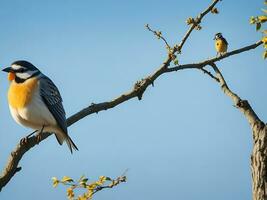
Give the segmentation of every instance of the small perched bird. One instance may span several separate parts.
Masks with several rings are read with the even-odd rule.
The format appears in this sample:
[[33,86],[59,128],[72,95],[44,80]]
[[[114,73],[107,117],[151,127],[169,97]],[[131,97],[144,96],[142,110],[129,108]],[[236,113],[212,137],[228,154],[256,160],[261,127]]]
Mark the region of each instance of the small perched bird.
[[68,134],[65,112],[62,103],[62,98],[56,86],[48,77],[41,73],[39,69],[29,62],[23,60],[19,60],[11,64],[11,67],[8,67],[2,70],[8,73],[8,78],[10,82],[10,85],[8,93],[8,101],[11,114],[14,119],[17,123],[35,130],[34,132],[26,137],[26,141],[29,136],[36,132],[40,133],[47,132],[55,133],[56,138],[61,146],[64,140],[72,153],[72,149],[78,150],[78,149]]
[[224,37],[223,37],[221,33],[216,33],[214,38],[215,42],[215,46],[217,53],[217,57],[219,53],[220,56],[221,55],[227,52],[228,44],[228,43]]

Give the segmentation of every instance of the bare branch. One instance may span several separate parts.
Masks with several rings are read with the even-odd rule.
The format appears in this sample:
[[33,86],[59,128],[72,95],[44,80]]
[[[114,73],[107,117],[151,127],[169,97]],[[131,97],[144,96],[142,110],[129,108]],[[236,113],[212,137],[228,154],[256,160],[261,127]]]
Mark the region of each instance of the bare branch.
[[208,75],[213,79],[218,82],[219,82],[219,79],[212,74],[212,73],[207,70],[203,68],[200,68],[201,71],[203,71],[203,73]]
[[[3,187],[7,184],[16,173],[21,170],[21,167],[18,167],[19,162],[25,153],[33,147],[38,144],[38,140],[36,136],[33,136],[28,139],[27,144],[25,143],[19,143],[16,147],[11,153],[9,157],[6,165],[2,172],[2,174],[0,177],[0,191],[1,191]],[[43,140],[45,139],[52,134],[49,133],[44,133],[40,135],[42,141]]]
[[166,72],[179,71],[177,70],[190,69],[199,68],[199,69],[211,64],[219,61],[228,57],[247,51],[257,48],[260,45],[264,43],[262,41],[258,41],[258,42],[252,44],[232,51],[224,54],[224,55],[217,57],[216,57],[202,61],[198,63],[194,63],[188,64],[179,65],[172,67],[168,68],[166,71]]
[[256,125],[261,124],[264,126],[264,125],[258,117],[252,108],[247,100],[243,100],[229,88],[222,74],[218,68],[215,63],[211,63],[210,65],[214,70],[219,80],[220,85],[222,90],[225,94],[231,98],[235,106],[244,114],[247,119],[249,123],[252,128]]
[[[207,65],[208,65],[212,64],[215,59],[215,62],[224,59],[219,57],[220,58],[214,58],[197,63],[181,65],[170,68],[166,68],[166,63],[163,63],[162,66],[151,75],[143,79],[136,84],[133,90],[122,95],[108,102],[98,103],[100,104],[93,104],[68,118],[68,124],[69,126],[83,118],[91,114],[101,112],[99,111],[107,110],[116,106],[132,98],[138,97],[139,95],[144,93],[148,86],[154,82],[158,77],[164,73],[172,72],[185,69],[201,69]],[[234,55],[233,52],[236,54],[244,52],[255,48],[261,44],[261,42],[257,42],[257,43],[238,49],[228,53],[224,55],[224,58]]]
[[182,50],[182,48],[186,41],[189,37],[191,33],[199,23],[201,23],[202,18],[211,11],[214,7],[220,0],[214,0],[213,2],[206,10],[199,14],[199,15],[195,20],[194,19],[195,23],[194,22],[186,33],[185,35],[178,46],[177,47],[176,49],[175,47],[175,52],[178,51],[178,52]]
[[207,60],[202,62],[202,65],[207,65],[207,64],[216,62],[228,57],[231,56],[247,51],[252,50],[250,49],[254,49],[260,45],[264,43],[261,40],[255,43],[244,47],[239,49],[234,50],[230,52],[226,53],[221,56],[212,58],[213,59]]
[[151,32],[160,39],[163,40],[167,48],[167,49],[171,49],[171,48],[166,39],[163,37],[161,32],[160,31],[156,31],[150,28],[149,24],[146,24],[145,26],[148,30],[149,31]]

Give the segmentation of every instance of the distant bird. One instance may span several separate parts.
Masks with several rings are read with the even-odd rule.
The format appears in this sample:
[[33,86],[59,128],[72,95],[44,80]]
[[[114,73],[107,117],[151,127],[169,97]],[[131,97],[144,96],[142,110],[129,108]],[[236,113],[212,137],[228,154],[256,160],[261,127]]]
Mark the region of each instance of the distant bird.
[[27,143],[27,138],[35,132],[40,132],[36,135],[39,136],[44,132],[49,132],[54,133],[60,146],[65,140],[72,154],[73,149],[78,150],[78,149],[68,134],[65,112],[62,103],[62,98],[56,86],[48,77],[41,73],[39,69],[29,62],[23,60],[19,60],[11,64],[11,67],[3,69],[4,72],[8,72],[8,78],[10,82],[10,85],[8,93],[8,101],[11,114],[14,119],[17,123],[35,130],[32,134],[28,135],[25,139]]
[[214,38],[215,42],[215,47],[217,52],[217,56],[220,55],[220,56],[227,52],[228,44],[228,43],[224,37],[223,38],[222,33],[216,33]]

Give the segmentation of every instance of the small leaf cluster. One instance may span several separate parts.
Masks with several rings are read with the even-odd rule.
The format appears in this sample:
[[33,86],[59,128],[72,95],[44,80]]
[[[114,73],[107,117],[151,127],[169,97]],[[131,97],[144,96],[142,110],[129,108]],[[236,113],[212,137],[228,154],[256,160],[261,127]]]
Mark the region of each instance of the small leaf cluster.
[[[60,180],[55,177],[52,178],[53,183],[53,187],[57,187],[59,183],[68,186],[66,194],[68,199],[71,200],[90,200],[92,199],[94,194],[99,191],[105,188],[111,188],[117,185],[122,182],[126,182],[126,176],[121,176],[116,179],[112,179],[108,177],[104,176],[100,176],[98,180],[96,181],[88,182],[89,179],[84,176],[80,177],[80,179],[76,182],[71,178],[67,176],[65,176]],[[85,191],[81,194],[77,196],[75,195],[74,190],[80,188],[85,189]]]
[[[150,28],[149,24],[146,24],[145,27],[147,29],[151,32],[154,33],[155,36],[159,39],[163,40],[168,53],[168,57],[176,64],[174,65],[178,65],[177,53],[178,54],[180,54],[180,51],[178,45],[176,45],[172,48],[167,41],[163,36],[161,31],[156,31]],[[140,83],[143,83],[141,82],[137,82],[135,85],[135,89],[140,87]]]
[[156,31],[155,34],[159,40],[160,38],[161,40],[162,34],[162,32],[160,31]]
[[159,39],[163,40],[167,48],[171,47],[170,46],[167,41],[163,36],[161,31],[159,30],[160,31],[156,31],[150,28],[149,24],[146,24],[145,27],[148,31],[152,32],[157,38],[158,39]]
[[188,17],[186,21],[187,25],[193,25],[191,24],[195,25],[195,29],[197,30],[201,30],[202,28],[199,23],[198,20],[195,19],[191,17],[189,17],[189,19]]
[[[267,15],[263,15],[259,16],[255,16],[257,17],[252,16],[250,19],[250,24],[256,24],[256,31],[259,31],[261,28],[262,24],[266,22],[267,20]],[[267,10],[262,10],[266,13],[267,11]]]
[[175,44],[173,48],[169,46],[166,47],[166,48],[168,52],[168,56],[170,60],[171,58],[171,60],[174,64],[175,65],[179,65],[178,56],[178,54],[181,54],[181,51],[179,45]]
[[[250,19],[250,24],[255,24],[256,26],[256,31],[257,31],[262,30],[262,31],[261,31],[263,34],[262,40],[263,44],[263,46],[265,50],[263,54],[263,58],[266,59],[267,57],[267,29],[265,29],[263,27],[263,24],[267,22],[267,11],[266,9],[262,9],[264,13],[263,15],[257,16],[255,18],[253,15]],[[267,3],[265,0],[265,5],[267,5]],[[263,29],[265,30],[263,30],[262,29]]]
[[162,39],[162,32],[160,31],[156,31],[152,30],[149,26],[149,24],[145,24],[145,28],[146,28],[150,31],[154,33],[154,34],[157,38],[158,39]]
[[215,7],[213,7],[211,11],[212,14],[219,14],[219,12],[217,8]]
[[194,18],[190,17],[189,18],[188,17],[186,21],[187,25],[189,25],[196,23],[195,22]]

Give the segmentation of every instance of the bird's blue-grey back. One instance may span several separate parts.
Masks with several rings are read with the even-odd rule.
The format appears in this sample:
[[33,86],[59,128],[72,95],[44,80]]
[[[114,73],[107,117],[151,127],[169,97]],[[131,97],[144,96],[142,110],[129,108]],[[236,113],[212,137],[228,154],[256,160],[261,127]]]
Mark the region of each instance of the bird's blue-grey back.
[[57,122],[58,126],[62,129],[63,132],[67,134],[67,128],[65,112],[62,102],[62,99],[59,91],[54,83],[46,76],[42,74],[41,73],[40,80],[40,94],[44,102],[51,113],[54,117]]

